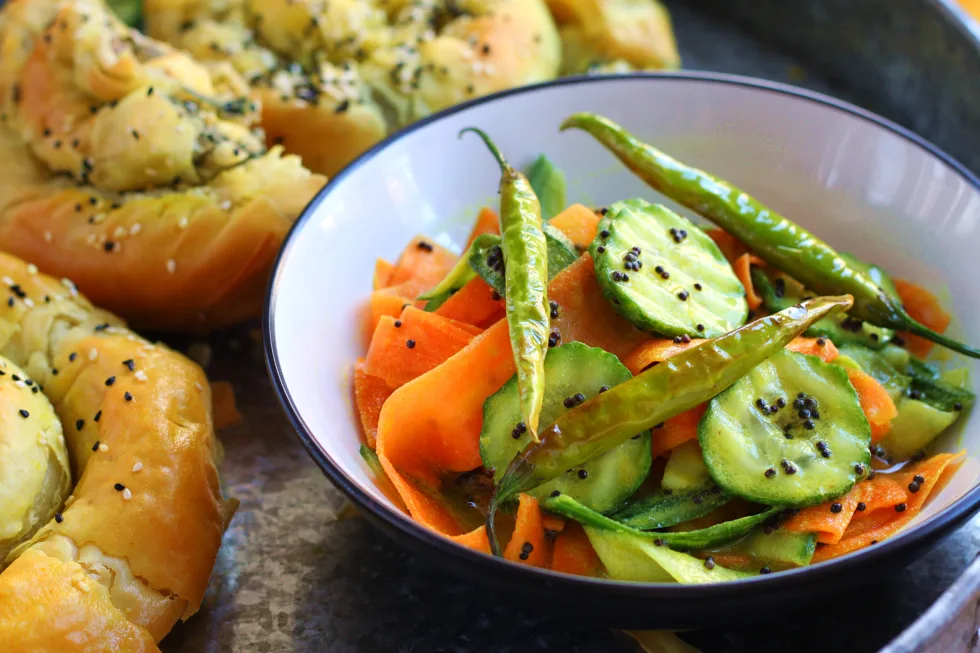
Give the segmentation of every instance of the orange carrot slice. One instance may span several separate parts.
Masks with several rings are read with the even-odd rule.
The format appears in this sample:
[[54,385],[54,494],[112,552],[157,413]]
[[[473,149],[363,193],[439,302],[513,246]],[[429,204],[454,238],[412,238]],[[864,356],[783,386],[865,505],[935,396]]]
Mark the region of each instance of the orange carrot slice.
[[491,551],[485,525],[464,534],[450,537],[451,540],[466,547],[491,555]]
[[552,331],[560,333],[560,342],[579,341],[588,345],[601,348],[622,358],[628,355],[641,342],[649,337],[613,311],[610,305],[603,297],[595,276],[594,263],[590,255],[586,253],[558,274],[550,283],[548,291],[549,299],[558,304],[558,318],[552,320]]
[[846,369],[850,382],[857,392],[861,407],[871,427],[871,443],[878,443],[891,429],[891,422],[897,416],[898,412],[894,402],[885,389],[876,379],[861,370],[848,368]]
[[224,380],[210,383],[211,388],[213,421],[215,429],[220,429],[233,425],[242,419],[242,415],[237,409],[234,391],[232,385]]
[[464,250],[465,252],[477,237],[486,234],[500,234],[499,219],[497,212],[493,209],[488,207],[483,207],[479,213],[476,221],[467,240]]
[[486,328],[504,317],[505,313],[504,302],[482,278],[477,276],[471,280],[436,309],[435,314],[482,328]]
[[[894,284],[907,312],[912,318],[938,333],[944,333],[950,323],[951,317],[941,306],[935,295],[923,287],[913,283],[899,279],[895,279]],[[908,334],[902,334],[906,341],[906,346],[911,353],[919,357],[926,357],[934,346],[932,342],[921,337]]]
[[817,533],[817,542],[834,544],[840,541],[844,534],[856,511],[862,496],[862,491],[859,483],[852,490],[842,497],[814,506],[802,509],[782,524],[782,528],[790,532],[805,533]]
[[383,258],[377,258],[375,264],[373,282],[372,286],[373,290],[380,290],[388,286],[394,269],[394,265]]
[[839,355],[839,351],[832,341],[825,338],[819,338],[797,337],[786,346],[786,349],[802,354],[815,356],[821,359],[825,362],[831,362]]
[[410,296],[414,297],[435,286],[445,277],[455,264],[458,257],[454,254],[441,246],[421,237],[417,237],[404,249],[392,272],[389,282],[389,286],[395,286],[408,281],[414,282],[419,289]]
[[554,534],[562,532],[565,528],[566,522],[563,518],[545,513],[542,513],[542,525],[545,530]]
[[753,282],[751,278],[751,265],[761,266],[765,266],[765,261],[754,255],[746,253],[738,257],[733,264],[733,269],[736,276],[745,288],[747,302],[750,309],[754,311],[758,309],[762,303],[762,299],[755,290]]
[[599,217],[594,211],[580,204],[573,204],[555,216],[549,221],[550,225],[561,231],[567,237],[578,247],[584,249],[588,248],[595,239]]
[[411,481],[402,476],[389,461],[380,445],[377,451],[379,460],[385,472],[407,507],[410,515],[415,521],[432,530],[445,535],[455,536],[460,534],[461,529],[455,519],[441,503],[418,487]]
[[733,264],[740,257],[748,252],[748,250],[743,243],[727,232],[719,228],[711,228],[704,231],[718,246],[727,260]]
[[581,576],[600,577],[603,573],[604,567],[589,540],[583,528],[576,522],[570,522],[554,541],[551,567],[553,571]]
[[904,485],[911,483],[916,475],[921,476],[924,482],[918,484],[920,490],[909,494],[905,510],[899,512],[893,508],[889,521],[855,534],[845,533],[845,537],[837,543],[818,547],[813,559],[814,563],[831,559],[882,541],[899,530],[911,521],[920,511],[946,470],[964,454],[942,453],[912,465],[896,474],[896,478]]
[[410,282],[398,286],[385,288],[371,293],[369,305],[369,311],[365,328],[367,335],[366,341],[369,342],[383,316],[398,317],[407,306],[416,305],[414,290],[414,285]]
[[529,495],[521,493],[520,497],[514,532],[504,552],[504,557],[509,560],[537,567],[549,567],[551,556],[549,543],[546,539],[542,519],[542,514],[537,500]]
[[653,429],[652,448],[652,455],[655,459],[687,441],[697,438],[698,428],[699,423],[707,408],[706,402],[665,421],[663,427]]
[[[892,475],[878,474],[872,479],[864,481],[860,484],[861,492],[861,500],[865,505],[864,515],[868,515],[880,509],[891,508],[906,501],[908,497],[908,490]],[[859,519],[864,516],[859,513],[855,519]]]
[[372,339],[365,361],[365,370],[368,374],[381,378],[392,388],[397,388],[438,366],[469,344],[475,335],[460,328],[445,318],[410,306],[396,319],[389,316],[382,317]]
[[403,473],[437,487],[441,473],[467,471],[482,465],[479,449],[479,436],[482,425],[484,400],[501,387],[515,372],[506,320],[501,320],[439,366],[397,389],[384,404],[379,420],[378,433],[378,450],[384,449],[391,463]]
[[671,339],[658,338],[643,342],[626,356],[623,360],[624,365],[635,375],[660,362],[689,348],[697,345],[705,341],[701,339],[691,339],[689,343],[676,343]]
[[381,410],[384,403],[393,391],[387,384],[384,379],[368,374],[365,368],[364,359],[359,359],[354,367],[354,388],[355,402],[359,415],[365,442],[371,449],[375,449],[378,423]]

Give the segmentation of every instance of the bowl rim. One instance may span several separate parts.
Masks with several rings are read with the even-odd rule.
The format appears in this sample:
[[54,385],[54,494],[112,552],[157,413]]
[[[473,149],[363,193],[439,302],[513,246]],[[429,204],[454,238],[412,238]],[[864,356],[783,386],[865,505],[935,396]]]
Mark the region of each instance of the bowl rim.
[[893,133],[916,145],[960,175],[980,193],[980,179],[961,163],[924,138],[885,118],[837,98],[791,85],[746,76],[700,71],[677,72],[637,72],[613,75],[579,75],[506,90],[462,103],[426,117],[392,134],[363,153],[330,180],[307,205],[289,231],[276,258],[267,289],[261,326],[267,370],[278,400],[303,446],[332,483],[360,508],[404,536],[488,574],[493,574],[502,580],[522,583],[545,580],[557,590],[582,592],[601,590],[625,598],[651,598],[696,601],[724,598],[747,587],[764,592],[791,590],[793,583],[814,582],[854,570],[863,565],[892,556],[947,533],[980,508],[980,482],[939,513],[912,529],[903,531],[879,544],[816,565],[726,582],[692,585],[673,583],[632,582],[577,576],[519,564],[470,549],[424,527],[396,508],[389,508],[366,493],[341,468],[320,445],[295,404],[281,367],[275,334],[275,316],[282,271],[303,228],[322,202],[349,176],[395,142],[432,123],[470,108],[514,95],[529,94],[554,87],[629,81],[675,81],[719,84],[790,96],[855,116]]

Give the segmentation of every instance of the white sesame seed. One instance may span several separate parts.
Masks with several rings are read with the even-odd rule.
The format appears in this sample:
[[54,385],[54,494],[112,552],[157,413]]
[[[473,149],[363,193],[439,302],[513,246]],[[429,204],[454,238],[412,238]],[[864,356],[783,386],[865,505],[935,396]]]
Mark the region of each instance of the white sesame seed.
[[188,217],[184,216],[185,217],[181,217],[178,221],[178,227],[181,229],[186,229],[189,223]]
[[89,357],[88,355],[90,361],[95,361],[98,357],[98,350],[94,348],[92,348],[89,353]]
[[21,388],[25,388],[27,387],[25,382],[20,380],[18,381],[16,381],[15,384],[16,386]]
[[44,233],[44,239],[47,243],[51,243],[53,240],[53,235],[51,231],[47,229]]
[[124,488],[123,492],[122,493],[122,498],[127,501],[131,499],[132,497],[132,493],[129,488]]
[[225,200],[219,205],[222,210],[226,210],[230,209],[232,204],[230,200]]
[[69,291],[70,296],[74,297],[78,295],[77,288],[71,280],[66,278],[62,278],[61,281],[62,285],[66,287]]
[[109,449],[108,445],[104,443],[100,443],[99,448],[98,446],[99,451],[104,453],[109,451]]
[[137,370],[134,375],[134,376],[138,381],[143,382],[147,381],[148,379],[147,375],[146,374],[143,370]]
[[120,225],[115,228],[113,235],[116,239],[126,236],[128,232],[126,228]]
[[169,274],[174,274],[176,270],[176,262],[173,258],[166,261],[166,269]]
[[138,461],[133,465],[132,471],[133,473],[137,473],[139,472],[143,469],[143,465],[142,462]]
[[35,304],[34,303],[30,298],[24,298],[23,303],[29,308],[33,308]]
[[204,388],[203,387],[199,382],[195,382],[194,385],[197,390],[202,391],[203,391]]
[[9,286],[14,284],[14,281],[8,276],[3,276],[0,280],[1,281],[5,284]]
[[141,232],[141,228],[142,228],[140,223],[136,223],[131,226],[130,231],[130,235],[134,236]]
[[36,265],[29,263],[27,266],[27,270],[29,274],[34,275],[36,275],[39,271]]

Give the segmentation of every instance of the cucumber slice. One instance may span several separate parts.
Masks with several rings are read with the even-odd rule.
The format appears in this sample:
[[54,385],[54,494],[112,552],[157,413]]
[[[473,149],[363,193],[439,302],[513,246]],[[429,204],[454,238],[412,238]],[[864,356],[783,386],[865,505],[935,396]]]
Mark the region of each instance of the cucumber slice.
[[710,474],[703,460],[701,449],[697,441],[691,440],[671,449],[661,484],[664,488],[675,491],[682,491],[705,486],[712,483]]
[[[543,498],[556,491],[574,498],[593,509],[602,512],[614,510],[639,487],[648,475],[652,461],[650,435],[648,431],[606,453],[531,491],[532,496]],[[586,399],[598,394],[603,387],[612,387],[631,378],[631,374],[615,355],[576,341],[548,350],[545,361],[546,390],[541,415],[541,424],[549,424],[566,411],[565,401],[579,394]],[[502,477],[508,464],[530,440],[530,435],[519,430],[518,425],[521,421],[516,376],[484,402],[484,418],[480,441],[480,450],[485,467],[494,470],[495,481]]]
[[[814,357],[781,350],[712,400],[699,426],[699,437],[705,463],[716,483],[727,493],[770,506],[804,506],[817,504],[847,492],[860,477],[858,470],[870,469],[870,427],[844,369]],[[805,395],[799,401],[815,401],[819,419],[805,418],[794,405],[800,392]],[[780,398],[786,405],[772,414],[768,405],[779,404]]]
[[935,438],[956,421],[959,413],[951,411],[943,411],[922,401],[906,398],[898,404],[898,414],[892,422],[891,429],[878,445],[883,449],[886,458],[895,462],[907,460],[924,449]]
[[716,565],[710,570],[703,561],[688,554],[673,550],[665,546],[657,546],[650,540],[639,538],[629,534],[585,526],[585,531],[598,556],[603,563],[610,577],[617,580],[639,582],[677,582],[687,584],[699,584],[731,581],[751,577],[753,573],[732,570]]
[[[501,297],[505,296],[505,266],[503,258],[500,236],[492,234],[483,234],[475,240],[469,252],[468,261],[473,270],[491,286]],[[560,231],[545,223],[543,229],[546,238],[549,280],[553,279],[557,274],[577,260],[578,254],[573,243]]]
[[[840,347],[840,354],[855,362],[859,368],[877,380],[886,390],[893,401],[898,402],[905,393],[911,382],[911,378],[900,372],[888,362],[888,358],[881,353],[860,345],[848,344]],[[834,362],[839,364],[839,359]]]
[[917,375],[918,369],[914,363],[910,363],[907,369],[911,374],[911,381],[908,392],[909,398],[919,400],[941,411],[951,411],[962,410],[973,403],[975,396],[972,392],[948,382],[939,376],[932,378]]
[[548,220],[563,210],[566,205],[566,182],[564,174],[546,155],[542,154],[527,168],[526,175],[539,201],[543,220]]
[[799,566],[809,565],[816,549],[817,539],[816,534],[808,533],[794,533],[780,529],[767,533],[765,529],[758,529],[747,537],[727,546],[715,549],[711,552],[746,555],[763,562],[776,563],[787,563]]
[[628,527],[587,507],[568,496],[562,495],[545,499],[542,505],[547,510],[576,521],[586,526],[617,531],[653,541],[659,541],[677,550],[691,550],[717,546],[743,537],[760,525],[776,516],[778,509],[772,509],[768,511],[717,524],[707,528],[689,531],[669,532],[647,532]]
[[610,517],[627,526],[640,530],[651,530],[673,526],[677,524],[701,517],[729,502],[730,498],[715,486],[707,486],[696,489],[678,492],[666,489],[660,489],[648,496],[631,503]]
[[662,206],[635,199],[613,204],[598,225],[598,234],[590,248],[595,264],[596,276],[604,295],[617,312],[641,329],[668,336],[716,337],[745,323],[748,311],[743,287],[714,241],[688,220]]
[[[810,337],[824,337],[830,340],[836,345],[857,344],[874,349],[884,347],[894,336],[893,330],[876,326],[851,318],[845,314],[838,314],[815,322],[804,334]],[[763,302],[763,306],[770,312],[777,312],[799,303],[806,297],[812,296],[804,287],[791,277],[781,272],[775,272],[771,276],[760,268],[754,266],[750,269],[753,285]]]

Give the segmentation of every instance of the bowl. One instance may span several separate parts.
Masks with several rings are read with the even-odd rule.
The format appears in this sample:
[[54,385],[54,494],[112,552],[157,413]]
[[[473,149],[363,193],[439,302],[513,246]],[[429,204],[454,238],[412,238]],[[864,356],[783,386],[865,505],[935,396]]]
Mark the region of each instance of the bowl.
[[909,528],[883,543],[827,563],[722,585],[637,584],[575,577],[516,564],[468,550],[416,524],[377,489],[358,453],[360,439],[350,386],[352,364],[363,352],[358,315],[369,293],[375,257],[394,258],[417,233],[459,250],[479,207],[495,203],[499,170],[478,138],[457,139],[459,129],[475,125],[488,131],[515,165],[525,165],[543,151],[566,171],[571,200],[598,207],[633,195],[663,201],[583,133],[558,133],[559,122],[574,111],[603,113],[683,161],[728,179],[840,248],[942,292],[956,316],[955,334],[980,344],[980,295],[975,286],[980,238],[980,180],[935,147],[889,121],[832,98],[783,85],[718,74],[682,73],[570,78],[478,99],[425,119],[372,148],[331,181],[309,205],[286,239],[269,287],[263,330],[269,370],[278,397],[307,450],[329,478],[377,525],[442,568],[502,591],[502,599],[625,627],[672,628],[697,627],[796,609],[850,583],[867,581],[868,573],[900,573],[901,565],[960,524],[980,506],[980,424],[967,416],[958,431],[944,434],[937,449],[968,451],[964,465]]

